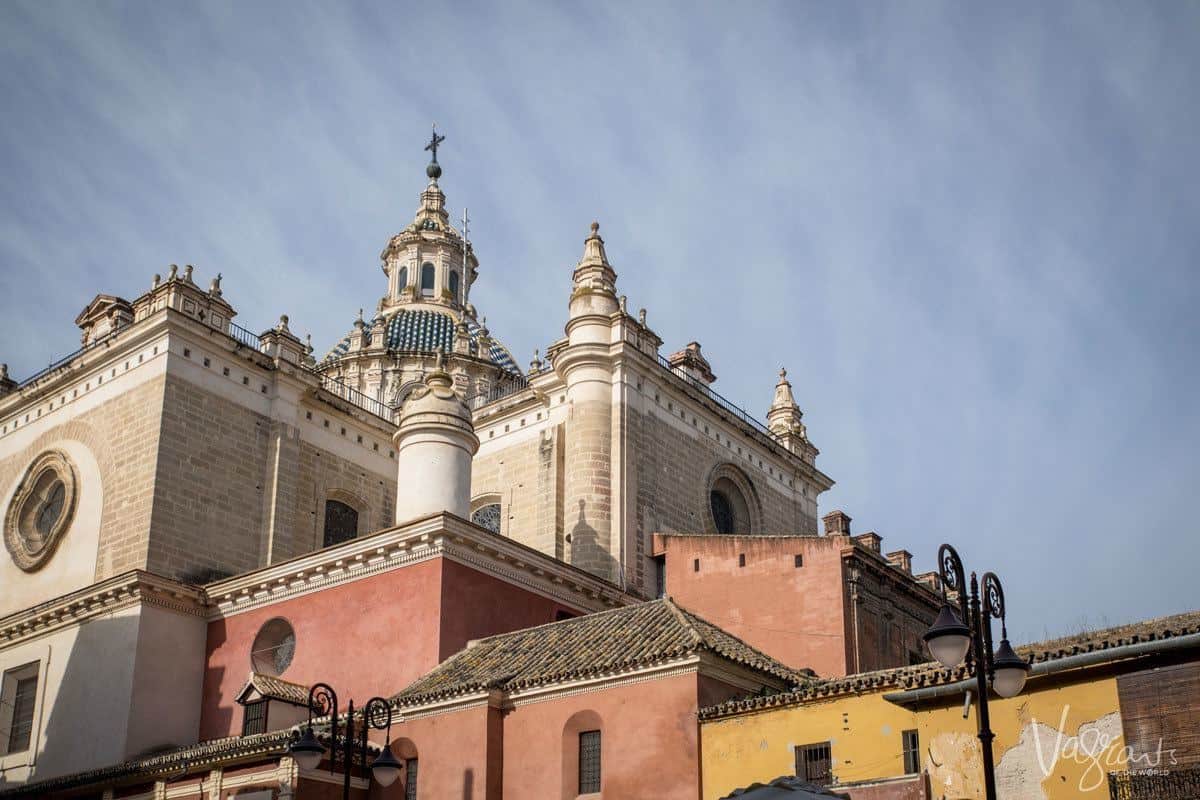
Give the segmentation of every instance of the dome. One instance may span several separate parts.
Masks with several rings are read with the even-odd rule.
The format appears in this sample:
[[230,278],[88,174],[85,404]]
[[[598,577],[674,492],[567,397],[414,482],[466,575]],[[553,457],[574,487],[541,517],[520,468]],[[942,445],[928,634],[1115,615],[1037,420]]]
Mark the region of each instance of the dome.
[[[421,308],[400,308],[385,318],[386,348],[390,351],[435,353],[439,348],[452,354],[457,317],[448,310]],[[511,374],[520,375],[520,370],[508,349],[492,337],[486,353],[480,353],[481,326],[470,318],[465,318],[470,340],[470,355],[488,360]],[[343,356],[349,351],[352,332],[343,338],[324,358],[326,362],[335,360]],[[374,327],[375,318],[365,322],[367,334]]]

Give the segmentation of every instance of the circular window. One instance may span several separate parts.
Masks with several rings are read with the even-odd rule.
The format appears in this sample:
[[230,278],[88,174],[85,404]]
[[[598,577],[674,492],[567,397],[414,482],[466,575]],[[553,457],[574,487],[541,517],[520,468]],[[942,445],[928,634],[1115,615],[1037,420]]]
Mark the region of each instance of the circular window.
[[501,506],[497,503],[492,503],[480,507],[473,512],[471,516],[471,521],[475,524],[497,534],[501,533]]
[[73,517],[77,487],[74,468],[63,452],[51,451],[40,455],[27,470],[9,505],[4,522],[4,537],[6,546],[15,562],[22,570],[33,571],[39,568],[49,559],[68,528]]
[[256,636],[252,646],[251,660],[254,671],[278,677],[286,670],[292,661],[295,650],[295,634],[289,623],[284,618],[273,618],[263,625]]

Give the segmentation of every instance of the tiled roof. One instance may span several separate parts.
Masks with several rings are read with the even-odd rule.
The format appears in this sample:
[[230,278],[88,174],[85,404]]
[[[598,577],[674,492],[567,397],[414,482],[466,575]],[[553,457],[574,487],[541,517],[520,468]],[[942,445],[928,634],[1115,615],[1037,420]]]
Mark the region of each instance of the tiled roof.
[[[805,702],[886,689],[908,690],[966,680],[970,677],[964,666],[948,669],[935,662],[850,675],[844,677],[812,680],[790,692],[731,700],[716,706],[700,709],[700,719],[712,719],[750,711],[801,704]],[[1052,661],[1080,654],[1100,652],[1138,643],[1167,640],[1200,632],[1200,610],[1113,627],[1016,647],[1018,654],[1033,664]]]
[[[422,308],[412,309],[401,308],[387,318],[385,327],[386,347],[390,350],[398,351],[435,352],[440,348],[448,353],[453,351],[456,317],[448,310]],[[471,318],[465,318],[471,342],[471,355],[487,359],[508,372],[520,375],[520,369],[507,349],[492,337],[486,354],[479,354],[482,327]],[[347,334],[325,357],[326,361],[341,357],[349,351],[351,334]],[[375,318],[364,321],[368,332],[374,324]]]
[[275,699],[302,706],[307,706],[309,691],[309,687],[284,680],[276,676],[272,676],[264,673],[251,672],[247,682],[238,694],[239,699],[243,697],[247,691],[252,688],[265,698]]
[[728,633],[676,605],[669,598],[642,603],[482,639],[447,660],[393,698],[398,705],[415,705],[432,700],[489,689],[514,690],[645,666],[706,652],[793,684],[806,680],[805,673],[798,673]]

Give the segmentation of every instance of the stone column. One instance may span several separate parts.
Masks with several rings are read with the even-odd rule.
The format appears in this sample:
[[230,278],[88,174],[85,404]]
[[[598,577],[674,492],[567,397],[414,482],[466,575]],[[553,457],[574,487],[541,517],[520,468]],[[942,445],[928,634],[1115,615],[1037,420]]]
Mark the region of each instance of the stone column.
[[444,369],[444,354],[439,353],[436,367],[425,377],[424,385],[412,390],[401,409],[399,426],[394,438],[397,451],[398,478],[395,520],[396,524],[443,511],[467,519],[470,512],[471,462],[480,442],[474,432],[470,409],[454,390],[452,377]]

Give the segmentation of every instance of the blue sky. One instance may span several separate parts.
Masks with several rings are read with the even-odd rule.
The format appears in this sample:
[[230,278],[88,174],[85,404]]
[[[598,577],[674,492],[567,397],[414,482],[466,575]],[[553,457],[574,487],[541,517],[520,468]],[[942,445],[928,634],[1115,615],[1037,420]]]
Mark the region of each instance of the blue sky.
[[1185,3],[916,3],[900,3],[621,4],[121,3],[8,2],[0,6],[0,205],[0,357],[20,379],[78,345],[72,318],[98,291],[136,297],[170,262],[194,264],[203,283],[219,270],[241,324],[259,331],[284,313],[323,350],[385,291],[377,257],[388,237],[410,221],[422,184],[430,122],[445,134],[443,187],[455,218],[469,205],[481,270],[471,298],[521,363],[563,332],[570,272],[595,217],[632,308],[644,306],[667,351],[699,339],[727,396],[761,415],[769,403],[778,366],[787,365],[823,469],[839,482],[822,500],[822,512],[839,507],[929,570],[940,541],[954,542],[972,569],[998,571],[1008,591],[1013,637],[1026,639],[1199,607],[1200,537],[1195,512],[1200,462],[1198,277],[1200,5]]

